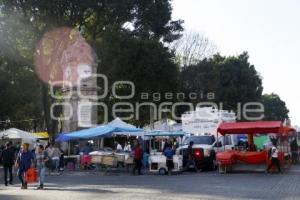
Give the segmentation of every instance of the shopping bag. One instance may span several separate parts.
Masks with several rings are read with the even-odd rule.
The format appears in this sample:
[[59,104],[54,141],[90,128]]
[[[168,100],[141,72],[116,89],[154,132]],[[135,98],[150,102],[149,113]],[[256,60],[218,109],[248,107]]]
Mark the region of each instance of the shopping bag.
[[36,169],[34,168],[30,168],[26,171],[25,176],[25,181],[28,183],[34,183],[38,181],[38,174]]

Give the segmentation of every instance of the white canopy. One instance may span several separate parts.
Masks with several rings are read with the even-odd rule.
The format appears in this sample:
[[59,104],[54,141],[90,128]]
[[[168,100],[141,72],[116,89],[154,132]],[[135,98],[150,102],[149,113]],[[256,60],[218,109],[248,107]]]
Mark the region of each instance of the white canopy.
[[[182,125],[177,123],[177,122],[171,119],[162,119],[162,120],[154,122],[153,126],[154,130],[169,131],[181,131],[182,129]],[[145,127],[144,126],[145,130],[151,130],[151,128],[149,125]]]
[[20,130],[15,128],[10,128],[10,129],[0,132],[0,139],[19,139],[23,141],[21,142],[27,142],[31,143],[37,140],[37,137],[36,137],[30,133],[25,131]]

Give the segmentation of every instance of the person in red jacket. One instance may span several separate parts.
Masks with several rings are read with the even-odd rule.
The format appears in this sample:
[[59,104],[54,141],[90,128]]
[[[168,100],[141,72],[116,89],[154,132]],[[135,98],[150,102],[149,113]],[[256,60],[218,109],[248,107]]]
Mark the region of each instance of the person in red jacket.
[[134,151],[134,157],[135,167],[133,169],[133,174],[134,176],[137,169],[138,171],[138,175],[142,175],[141,171],[142,163],[142,158],[143,154],[142,149],[140,144],[137,144],[137,145]]

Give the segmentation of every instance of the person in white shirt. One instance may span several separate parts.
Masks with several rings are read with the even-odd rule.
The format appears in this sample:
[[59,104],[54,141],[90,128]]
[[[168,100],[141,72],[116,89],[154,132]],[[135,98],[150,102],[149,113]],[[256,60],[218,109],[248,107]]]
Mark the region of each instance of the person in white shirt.
[[122,151],[123,150],[122,146],[118,143],[117,144],[117,151]]
[[131,152],[132,151],[131,147],[130,142],[125,143],[127,142],[125,142],[124,149],[124,151]]
[[280,166],[280,162],[278,158],[278,155],[279,151],[277,147],[277,144],[274,142],[270,152],[271,154],[270,156],[271,162],[267,169],[267,173],[269,173],[270,169],[274,166],[276,166],[278,170],[279,173],[282,173]]

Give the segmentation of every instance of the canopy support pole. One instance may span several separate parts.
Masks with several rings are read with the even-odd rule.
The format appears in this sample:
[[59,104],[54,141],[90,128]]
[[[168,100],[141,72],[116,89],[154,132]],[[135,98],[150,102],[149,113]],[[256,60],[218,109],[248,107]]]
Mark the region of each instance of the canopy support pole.
[[253,134],[248,134],[247,138],[248,136],[248,142],[249,146],[252,145],[254,145],[254,138]]
[[68,145],[68,156],[70,156],[70,151],[71,145],[69,140]]

